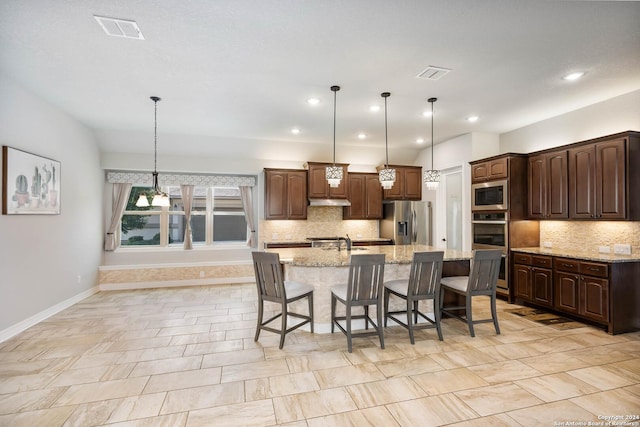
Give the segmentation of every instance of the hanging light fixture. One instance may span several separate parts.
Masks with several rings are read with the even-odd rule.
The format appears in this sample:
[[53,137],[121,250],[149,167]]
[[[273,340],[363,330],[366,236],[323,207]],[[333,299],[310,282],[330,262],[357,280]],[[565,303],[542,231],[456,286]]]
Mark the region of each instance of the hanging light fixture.
[[340,182],[343,177],[343,168],[340,166],[336,166],[335,161],[336,135],[336,97],[337,93],[340,89],[340,86],[335,85],[330,87],[334,94],[334,103],[333,126],[333,166],[326,166],[326,178],[330,186],[334,188],[339,186]]
[[437,100],[437,98],[429,98],[428,101],[431,105],[431,169],[424,172],[423,177],[424,182],[427,186],[427,190],[433,190],[437,189],[440,179],[440,171],[434,169],[434,143],[435,145],[434,136],[434,104]]
[[384,190],[385,189],[391,189],[394,184],[396,176],[396,172],[394,168],[389,168],[388,153],[388,144],[387,121],[387,99],[391,94],[388,92],[384,92],[380,95],[384,98],[385,122],[385,138],[386,158],[386,162],[383,169],[379,169],[379,180]]
[[[162,99],[156,96],[151,96],[150,99],[154,101],[154,105],[155,109],[154,114],[154,161],[153,182],[153,189],[150,195],[153,195],[151,205],[161,207],[169,206],[170,204],[168,195],[160,190],[158,183],[157,160],[157,102]],[[148,207],[149,205],[147,194],[142,193],[136,203],[136,207]]]

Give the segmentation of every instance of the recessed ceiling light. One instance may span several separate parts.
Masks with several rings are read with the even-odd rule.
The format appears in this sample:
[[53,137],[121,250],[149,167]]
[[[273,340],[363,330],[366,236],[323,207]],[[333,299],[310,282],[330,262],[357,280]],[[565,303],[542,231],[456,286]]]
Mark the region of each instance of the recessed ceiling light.
[[365,139],[366,139],[367,135],[363,132],[359,132],[361,133],[358,133],[357,138],[362,140]]
[[320,102],[320,100],[321,99],[312,97],[312,98],[307,99],[307,103],[310,105],[318,105]]
[[468,118],[467,116],[467,121],[471,122],[475,122],[478,121],[479,117],[477,116],[469,116]]
[[584,74],[584,72],[573,72],[575,73],[571,73],[563,77],[564,80],[572,81],[580,79]]
[[425,117],[430,117],[432,114],[432,112],[430,111],[423,111],[422,116]]
[[369,111],[373,112],[377,112],[380,111],[380,106],[378,105],[372,105],[369,107]]
[[291,131],[291,133],[296,134],[298,134],[302,131],[298,128],[292,128]]
[[422,138],[418,138],[417,140],[416,138],[416,143],[418,144],[422,144],[426,141]]

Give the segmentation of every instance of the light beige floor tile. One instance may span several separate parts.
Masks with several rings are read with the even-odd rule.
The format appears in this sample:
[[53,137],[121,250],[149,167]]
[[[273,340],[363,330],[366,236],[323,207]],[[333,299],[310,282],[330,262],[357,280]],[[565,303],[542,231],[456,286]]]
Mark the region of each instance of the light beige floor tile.
[[139,350],[135,350],[122,352],[120,357],[116,360],[118,364],[122,364],[136,362],[140,362],[181,357],[185,355],[185,346],[180,345],[176,346],[163,347]]
[[345,355],[353,365],[367,363],[372,363],[395,360],[401,359],[406,357],[406,354],[400,350],[397,346],[393,345],[387,344],[384,350],[377,347],[374,348],[370,347],[366,348],[354,349],[352,353],[345,353]]
[[239,365],[224,366],[222,369],[222,383],[274,376],[277,375],[289,374],[288,366],[284,359],[277,359],[275,360],[247,363]]
[[345,388],[334,388],[332,389],[296,394],[280,397],[273,398],[273,405],[278,423],[283,423],[312,418],[350,411],[358,409]]
[[468,368],[458,368],[454,369],[416,375],[410,377],[429,395],[434,395],[448,393],[454,391],[480,387],[490,385],[484,380]]
[[527,427],[532,426],[535,424],[524,425],[519,423],[512,418],[505,414],[499,414],[490,416],[477,418],[457,423],[451,424],[451,426],[460,427],[484,427],[488,426],[497,427],[513,427],[520,426]]
[[187,421],[188,413],[184,412],[185,413],[179,413],[159,416],[128,421],[117,423],[109,424],[109,427],[172,427],[185,426]]
[[385,378],[383,374],[378,370],[374,364],[369,363],[352,366],[334,368],[317,370],[314,373],[321,388],[324,389],[381,380]]
[[162,337],[158,337],[139,339],[118,341],[113,343],[108,349],[109,352],[121,352],[134,350],[149,349],[162,347],[166,347],[169,343],[171,338],[170,336],[164,336]]
[[101,400],[77,405],[76,408],[64,424],[66,426],[93,426],[105,424],[111,415],[117,408],[122,399],[111,399],[109,400]]
[[273,404],[270,399],[265,400],[246,402],[219,407],[190,411],[187,420],[186,427],[210,427],[214,425],[217,427],[263,427],[275,425],[276,421]]
[[313,370],[350,366],[350,363],[343,351],[321,351],[302,356],[295,356],[286,358],[287,363],[291,372],[305,372]]
[[615,368],[604,366],[594,366],[570,371],[569,370],[568,374],[596,387],[600,390],[607,390],[630,385],[634,383],[628,376],[618,370],[617,373]]
[[146,376],[183,371],[187,371],[200,368],[202,361],[202,356],[189,356],[187,357],[183,357],[141,362],[137,363],[129,377]]
[[110,415],[107,422],[110,423],[133,420],[157,416],[166,397],[166,393],[155,393],[145,395],[128,397],[120,400],[116,409]]
[[470,349],[466,350],[462,350],[432,354],[429,356],[446,369],[450,369],[480,365],[496,362],[498,360],[489,354],[477,349]]
[[235,352],[243,349],[243,344],[242,340],[234,340],[230,341],[218,341],[194,344],[187,345],[183,356],[201,355],[213,353],[230,352]]
[[376,363],[376,367],[388,378],[403,376],[415,375],[423,373],[439,371],[445,369],[429,356],[421,356],[419,357],[406,357],[403,359]]
[[[574,403],[597,416],[608,415],[640,415],[640,401],[636,394],[624,389],[617,389],[576,397],[569,400]],[[637,422],[640,420],[634,420]]]
[[47,373],[41,373],[29,375],[10,376],[2,378],[0,376],[0,395],[34,390],[42,389],[54,379],[58,374],[52,372]]
[[99,381],[109,381],[121,379],[128,378],[130,374],[135,367],[137,363],[127,363],[125,364],[119,364],[108,366],[106,367],[106,371]]
[[256,400],[261,400],[274,397],[319,390],[320,388],[312,372],[303,372],[291,374],[275,376],[266,378],[251,379],[245,381],[245,393],[247,401]]
[[96,367],[107,366],[115,364],[124,354],[119,352],[109,352],[111,353],[93,354],[80,356],[71,366],[72,369],[79,369],[83,368]]
[[75,409],[75,406],[67,406],[63,407],[29,411],[25,412],[13,413],[6,415],[0,415],[0,426],[23,427],[46,426],[62,426],[66,420]]
[[541,375],[542,373],[517,360],[508,361],[468,367],[469,369],[489,383],[491,384],[495,384],[517,380]]
[[382,407],[375,407],[365,409],[310,419],[306,425],[309,427],[335,427],[348,426],[361,427],[368,426],[391,427],[400,426],[386,408]]
[[[286,339],[283,349],[279,349],[277,346],[267,347],[264,348],[265,357],[267,360],[271,359],[289,357],[302,356],[320,350],[320,346],[315,342],[301,342],[303,343],[293,342],[293,335],[289,334]],[[279,344],[279,337],[278,342]]]
[[622,369],[631,373],[637,376],[633,378],[640,376],[640,362],[637,356],[636,358],[628,360],[618,362],[614,363],[611,363],[611,367],[615,368]]
[[387,405],[386,407],[400,425],[404,427],[425,426],[438,426],[466,420],[478,417],[478,414],[471,409],[453,394],[446,394],[408,401],[391,404]]
[[162,374],[158,375],[152,375],[145,387],[143,393],[152,393],[197,387],[208,385],[220,384],[221,374],[221,367],[216,368],[200,369]]
[[514,382],[519,386],[545,402],[551,402],[570,398],[599,391],[597,388],[578,379],[566,373],[557,373],[548,375],[520,380]]
[[187,318],[181,317],[183,318],[157,320],[149,322],[146,329],[152,329],[159,330],[163,328],[166,328],[182,326],[191,326],[196,324],[196,317],[191,318]]
[[103,382],[70,386],[56,401],[53,406],[60,406],[74,404],[78,404],[96,401],[112,399],[137,395],[141,393],[149,377],[138,377],[138,378],[118,380]]
[[572,352],[561,352],[559,353],[544,354],[544,355],[521,359],[519,360],[532,368],[544,374],[548,374],[583,368],[590,366],[590,364],[581,359],[569,354]]
[[520,359],[528,357],[538,356],[542,354],[541,352],[533,347],[530,342],[518,342],[514,343],[505,344],[483,347],[478,350],[482,351],[491,356],[498,361],[502,361],[516,359]]
[[60,373],[47,387],[60,387],[81,384],[91,383],[99,381],[108,370],[108,366],[103,366],[101,367],[96,367],[76,369],[71,369]]
[[253,349],[249,350],[246,350],[234,352],[227,352],[221,353],[207,354],[203,355],[202,368],[220,367],[227,365],[241,364],[253,362],[264,361],[265,359],[263,349]]
[[596,423],[599,421],[596,416],[568,400],[561,400],[563,401],[554,402],[508,412],[508,416],[523,426],[549,426],[568,425],[569,422],[576,423],[572,425],[586,425],[590,421]]
[[544,402],[523,389],[513,384],[506,383],[492,386],[454,392],[454,394],[481,416],[487,416],[522,408],[541,404]]
[[189,411],[223,405],[227,405],[244,401],[244,382],[232,382],[234,383],[221,384],[169,391],[159,414],[165,414]]
[[385,404],[425,397],[426,393],[412,381],[406,377],[359,384],[351,385],[346,388],[356,404],[360,408],[366,408],[385,405]]
[[623,388],[623,390],[627,391],[636,395],[639,397],[640,397],[640,384],[636,384],[631,386]]
[[211,332],[196,334],[181,335],[177,335],[172,337],[169,345],[180,345],[195,344],[212,342],[225,340],[226,332],[224,331],[214,331],[216,332]]
[[65,392],[66,388],[52,388],[50,389],[38,390],[22,392],[0,396],[0,415],[26,411],[31,411],[48,408],[59,396]]

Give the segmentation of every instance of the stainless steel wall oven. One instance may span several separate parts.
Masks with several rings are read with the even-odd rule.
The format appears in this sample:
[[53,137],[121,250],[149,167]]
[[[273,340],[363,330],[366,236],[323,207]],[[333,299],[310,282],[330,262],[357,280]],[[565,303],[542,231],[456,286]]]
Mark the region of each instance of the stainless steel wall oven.
[[502,250],[503,254],[497,286],[498,286],[498,291],[502,290],[504,292],[508,291],[508,259],[507,255],[508,231],[508,212],[474,212],[472,223],[472,249],[498,249]]

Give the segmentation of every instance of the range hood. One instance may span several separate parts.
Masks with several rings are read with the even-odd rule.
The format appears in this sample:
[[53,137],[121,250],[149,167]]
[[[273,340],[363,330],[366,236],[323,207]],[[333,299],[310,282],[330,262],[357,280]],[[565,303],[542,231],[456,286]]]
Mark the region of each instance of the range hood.
[[318,206],[341,207],[346,207],[351,206],[350,200],[344,199],[329,199],[309,198],[309,206]]

